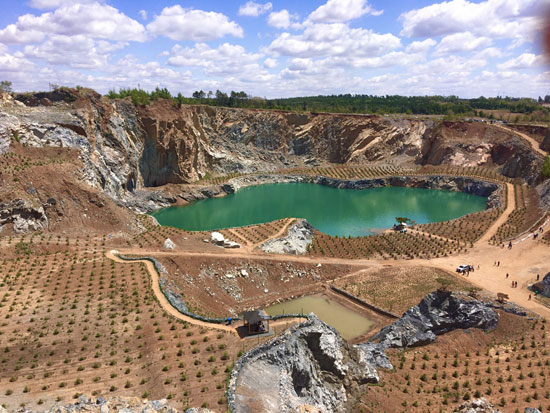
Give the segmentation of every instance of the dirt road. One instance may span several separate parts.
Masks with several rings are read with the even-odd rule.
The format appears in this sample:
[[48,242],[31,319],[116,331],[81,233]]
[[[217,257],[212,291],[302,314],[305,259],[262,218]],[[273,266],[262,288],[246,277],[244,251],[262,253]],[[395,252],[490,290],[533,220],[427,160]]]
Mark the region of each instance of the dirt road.
[[494,126],[521,137],[529,143],[533,149],[543,156],[545,157],[547,154],[547,152],[541,149],[538,142],[531,137],[525,134],[515,130],[508,128],[504,126],[495,124]]
[[477,246],[487,243],[496,233],[499,227],[506,222],[508,218],[515,208],[515,192],[514,187],[511,183],[507,183],[507,203],[506,208],[500,216],[495,221],[489,228],[486,232],[474,245]]
[[[268,259],[273,261],[318,264],[339,264],[354,267],[353,273],[367,268],[389,266],[431,266],[448,271],[460,277],[454,270],[459,264],[471,264],[477,269],[469,274],[468,279],[472,284],[495,294],[501,292],[509,295],[510,300],[546,318],[550,318],[550,309],[529,297],[531,293],[526,287],[536,281],[536,275],[544,276],[550,269],[549,261],[550,251],[548,246],[530,238],[514,244],[512,249],[489,245],[487,242],[507,219],[515,207],[514,186],[508,183],[507,208],[484,235],[476,242],[474,247],[463,254],[433,259],[392,260],[350,259],[267,254],[260,251],[244,250],[229,250],[220,248],[220,252],[195,252],[179,250],[167,251],[146,251],[139,249],[120,249],[120,253],[130,255],[148,255],[154,257],[166,257],[173,256],[195,258],[239,258],[249,260],[263,260]],[[228,331],[234,329],[228,326],[206,323],[184,316],[170,305],[160,290],[156,272],[149,261],[145,261],[151,275],[153,290],[162,306],[171,314],[188,322]],[[512,288],[512,281],[518,281],[518,288]],[[118,260],[118,258],[109,253],[108,258]]]
[[[161,307],[170,315],[180,320],[185,321],[191,324],[229,332],[238,336],[236,329],[238,324],[228,325],[207,322],[195,319],[179,312],[166,298],[160,288],[158,274],[152,262],[147,260],[134,260],[130,261],[124,260],[118,257],[119,251],[112,250],[105,253],[107,258],[119,263],[139,262],[145,264],[151,278],[151,288]],[[303,319],[288,318],[269,322],[271,327],[276,327],[301,321]],[[147,255],[155,255],[153,254],[144,254]]]

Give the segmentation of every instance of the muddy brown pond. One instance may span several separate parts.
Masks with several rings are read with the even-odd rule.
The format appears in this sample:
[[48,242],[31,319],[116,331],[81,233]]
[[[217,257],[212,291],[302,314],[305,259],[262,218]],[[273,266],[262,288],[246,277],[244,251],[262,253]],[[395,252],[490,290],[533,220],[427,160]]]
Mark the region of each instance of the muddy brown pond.
[[374,322],[362,315],[325,296],[306,296],[290,300],[267,307],[265,310],[269,315],[290,314],[308,314],[312,312],[316,314],[320,319],[337,330],[345,340],[351,340],[366,333],[373,326]]

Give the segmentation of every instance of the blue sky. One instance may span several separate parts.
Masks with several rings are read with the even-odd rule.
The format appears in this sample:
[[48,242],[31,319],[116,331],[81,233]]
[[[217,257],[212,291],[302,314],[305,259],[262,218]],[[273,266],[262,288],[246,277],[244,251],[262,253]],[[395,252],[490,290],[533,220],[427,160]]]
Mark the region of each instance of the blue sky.
[[158,86],[189,96],[195,90],[245,91],[251,95],[269,98],[337,93],[422,95],[437,94],[469,97],[502,95],[535,97],[550,94],[549,73],[538,44],[543,12],[550,4],[550,0],[452,0],[442,1],[414,0],[232,1],[69,0],[0,0],[0,79],[12,81],[16,90],[47,90],[50,83],[71,86],[79,85],[91,87],[103,93],[112,88],[139,86],[148,90]]

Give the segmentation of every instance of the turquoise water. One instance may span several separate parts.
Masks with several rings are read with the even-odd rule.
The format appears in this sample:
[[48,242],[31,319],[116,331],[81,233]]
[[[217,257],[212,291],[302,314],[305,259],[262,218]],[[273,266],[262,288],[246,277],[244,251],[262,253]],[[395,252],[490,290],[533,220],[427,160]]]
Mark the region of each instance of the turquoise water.
[[333,236],[357,236],[372,235],[372,230],[391,228],[395,221],[395,217],[406,217],[414,220],[418,223],[438,222],[452,219],[471,213],[484,210],[486,206],[486,198],[459,192],[398,187],[388,187],[360,190],[340,189],[316,184],[298,183],[270,184],[247,187],[225,197],[200,200],[185,206],[167,208],[152,214],[161,225],[167,225],[189,230],[200,231],[242,226],[268,222],[287,217],[304,218],[320,231]]

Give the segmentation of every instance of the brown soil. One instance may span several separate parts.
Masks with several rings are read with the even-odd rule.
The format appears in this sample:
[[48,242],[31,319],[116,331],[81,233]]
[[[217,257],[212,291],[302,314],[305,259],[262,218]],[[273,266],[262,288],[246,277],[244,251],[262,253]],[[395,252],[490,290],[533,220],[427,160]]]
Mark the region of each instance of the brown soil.
[[380,411],[395,412],[452,411],[465,400],[484,396],[504,412],[523,411],[525,407],[537,407],[544,412],[550,410],[550,394],[546,383],[550,362],[550,340],[546,331],[549,324],[539,321],[531,321],[501,312],[499,325],[494,331],[486,333],[479,330],[456,331],[439,337],[436,342],[428,346],[403,352],[393,351],[390,358],[395,370],[382,372],[380,385],[370,387],[353,410],[360,412]]

